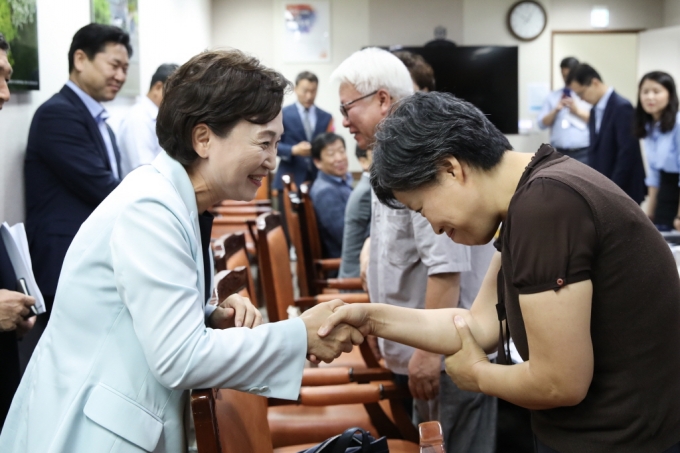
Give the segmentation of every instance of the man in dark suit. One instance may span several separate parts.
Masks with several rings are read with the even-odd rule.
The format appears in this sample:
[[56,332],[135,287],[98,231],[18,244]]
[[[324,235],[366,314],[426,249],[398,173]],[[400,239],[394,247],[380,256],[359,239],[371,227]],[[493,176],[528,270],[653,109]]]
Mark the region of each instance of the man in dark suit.
[[296,102],[282,109],[283,117],[284,133],[278,146],[278,155],[281,159],[276,175],[273,188],[280,191],[283,187],[282,182],[282,176],[286,174],[293,174],[293,180],[297,186],[306,181],[314,181],[317,171],[311,159],[311,143],[318,134],[325,132],[332,132],[334,128],[331,114],[320,109],[314,105],[318,87],[318,78],[313,73],[306,71],[299,74],[296,79],[295,86]]
[[[30,330],[35,321],[35,316],[25,319],[30,313],[30,308],[36,300],[17,291],[17,279],[5,247],[3,241],[0,239],[0,358],[1,362],[0,371],[0,431],[1,431],[13,397],[20,380],[20,371],[17,339]],[[7,81],[11,78],[12,68],[7,57],[9,46],[2,33],[0,33],[0,110],[10,97]]]
[[[298,188],[304,181],[315,181],[317,170],[312,161],[311,154],[311,142],[319,133],[335,131],[331,114],[320,109],[314,105],[318,87],[318,77],[309,71],[303,71],[296,77],[295,86],[296,102],[282,109],[283,117],[284,132],[278,145],[277,154],[280,160],[272,188],[278,190],[278,207],[282,210],[283,202],[283,186],[282,177],[287,174],[292,175],[292,179]],[[287,226],[284,222],[284,227],[287,236]]]
[[590,143],[588,154],[588,164],[613,181],[635,201],[640,204],[646,196],[645,174],[639,142],[633,133],[634,110],[632,104],[605,84],[596,70],[587,64],[581,64],[572,70],[568,77],[567,84],[579,97],[593,106],[589,119]]
[[35,277],[44,297],[48,314],[39,317],[36,328],[22,345],[22,359],[29,357],[48,319],[64,257],[76,233],[84,221],[120,182],[120,159],[114,134],[106,122],[108,114],[100,102],[113,100],[125,81],[131,49],[128,34],[117,27],[90,23],[75,34],[69,50],[69,80],[60,91],[38,108],[31,123],[25,160],[26,200],[27,213],[26,226]]

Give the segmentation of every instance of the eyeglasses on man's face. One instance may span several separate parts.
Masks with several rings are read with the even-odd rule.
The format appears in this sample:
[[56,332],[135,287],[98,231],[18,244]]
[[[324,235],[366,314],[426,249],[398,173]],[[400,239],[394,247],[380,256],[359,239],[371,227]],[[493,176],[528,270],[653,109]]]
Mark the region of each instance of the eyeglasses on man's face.
[[378,90],[375,91],[370,93],[353,100],[346,103],[341,103],[340,106],[340,111],[344,118],[348,118],[348,108],[353,104],[361,100],[365,99],[374,95],[377,94]]

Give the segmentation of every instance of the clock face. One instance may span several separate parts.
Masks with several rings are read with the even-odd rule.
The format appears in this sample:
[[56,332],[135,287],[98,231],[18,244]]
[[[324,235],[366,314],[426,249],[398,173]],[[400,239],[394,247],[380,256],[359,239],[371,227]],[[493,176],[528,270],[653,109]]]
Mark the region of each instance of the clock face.
[[532,1],[521,1],[513,6],[509,12],[508,21],[509,27],[512,33],[518,38],[524,40],[530,40],[534,39],[540,35],[545,27],[547,21],[547,17],[545,11],[541,5]]

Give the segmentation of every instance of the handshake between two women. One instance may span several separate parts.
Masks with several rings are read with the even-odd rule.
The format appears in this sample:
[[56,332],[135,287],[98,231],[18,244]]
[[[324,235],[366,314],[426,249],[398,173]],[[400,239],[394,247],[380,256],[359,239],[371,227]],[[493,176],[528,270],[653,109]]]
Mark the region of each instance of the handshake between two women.
[[[331,301],[318,304],[302,313],[300,319],[304,322],[307,333],[307,358],[312,361],[330,363],[343,352],[350,352],[354,345],[360,345],[368,335],[374,335],[431,352],[447,356],[446,363],[447,370],[457,384],[468,390],[479,391],[477,385],[467,381],[466,376],[480,364],[489,364],[486,352],[495,349],[497,338],[483,333],[492,329],[483,329],[467,309],[437,310],[417,310],[380,304],[363,303],[345,304],[340,298]],[[247,299],[237,295],[232,295],[223,301],[210,319],[211,328],[241,327],[255,327],[261,323],[259,311]]]
[[[364,337],[360,330],[345,323],[341,323],[329,330],[323,337],[319,336],[318,332],[335,310],[345,304],[339,299],[318,304],[301,314],[300,319],[304,322],[307,333],[307,358],[314,362],[322,362],[330,363],[344,352],[350,352],[354,345],[362,344]],[[219,304],[208,320],[212,328],[223,329],[234,327],[241,327],[254,328],[262,323],[262,318],[258,309],[246,298],[235,294],[228,297]]]

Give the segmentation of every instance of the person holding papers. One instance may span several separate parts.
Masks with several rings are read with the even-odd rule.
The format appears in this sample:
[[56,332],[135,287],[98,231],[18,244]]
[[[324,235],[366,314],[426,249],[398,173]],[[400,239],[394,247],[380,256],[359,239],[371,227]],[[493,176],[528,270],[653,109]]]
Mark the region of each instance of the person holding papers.
[[[20,380],[20,371],[17,338],[32,328],[35,321],[35,316],[25,319],[31,313],[30,308],[34,303],[34,299],[17,291],[17,279],[3,243],[0,240],[0,356],[2,363],[0,367],[0,431],[1,431],[14,394]],[[7,81],[11,78],[12,68],[7,57],[9,46],[4,36],[0,32],[0,110],[10,97]]]
[[297,400],[306,357],[328,362],[364,340],[359,331],[344,324],[323,340],[315,333],[335,308],[344,305],[339,300],[318,304],[295,319],[261,325],[260,312],[246,299],[234,294],[214,305],[209,304],[213,272],[210,248],[212,217],[206,210],[223,199],[252,201],[264,178],[275,166],[277,145],[283,132],[281,104],[290,84],[280,73],[262,66],[259,61],[236,50],[200,53],[168,77],[156,125],[162,151],[151,164],[131,172],[83,223],[66,254],[55,297],[50,321],[36,348],[15,397],[0,438],[1,453],[88,452],[132,452],[177,453],[186,451],[185,416],[189,388],[231,388],[264,396]]

